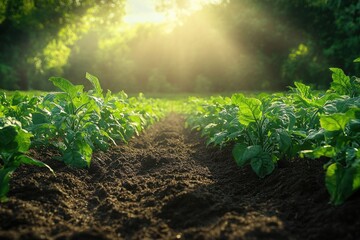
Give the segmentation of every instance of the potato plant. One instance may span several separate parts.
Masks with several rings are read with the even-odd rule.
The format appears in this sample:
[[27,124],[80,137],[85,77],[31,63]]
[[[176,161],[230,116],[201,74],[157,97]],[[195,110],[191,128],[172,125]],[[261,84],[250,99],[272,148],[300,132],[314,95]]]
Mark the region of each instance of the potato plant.
[[201,131],[202,135],[207,137],[208,143],[221,146],[228,144],[233,144],[233,156],[236,162],[240,166],[250,165],[255,173],[262,178],[270,174],[275,170],[277,163],[283,159],[290,159],[296,157],[318,158],[323,157],[328,158],[328,163],[324,165],[325,173],[325,183],[330,196],[331,204],[340,205],[360,187],[360,78],[347,76],[341,69],[331,67],[332,77],[331,89],[322,92],[314,91],[303,83],[295,82],[288,93],[270,94],[260,94],[254,97],[248,97],[241,94],[235,94],[230,98],[217,97],[208,99],[192,98],[186,111],[187,115],[187,125],[194,129]]
[[106,151],[110,146],[120,143],[125,143],[132,137],[138,134],[148,126],[161,118],[167,110],[166,104],[161,100],[148,99],[141,95],[129,98],[124,92],[113,94],[109,91],[104,94],[99,81],[95,76],[87,73],[86,78],[92,84],[92,89],[85,91],[83,85],[75,85],[66,79],[58,77],[53,77],[49,80],[58,88],[60,92],[52,92],[41,95],[30,97],[26,94],[16,92],[10,96],[6,96],[5,92],[0,92],[0,197],[0,201],[5,201],[9,188],[9,180],[12,173],[22,164],[34,165],[51,169],[48,165],[26,155],[27,150],[32,147],[52,146],[60,150],[61,156],[58,160],[63,161],[67,166],[78,168],[86,168],[90,166],[93,152],[99,150]]

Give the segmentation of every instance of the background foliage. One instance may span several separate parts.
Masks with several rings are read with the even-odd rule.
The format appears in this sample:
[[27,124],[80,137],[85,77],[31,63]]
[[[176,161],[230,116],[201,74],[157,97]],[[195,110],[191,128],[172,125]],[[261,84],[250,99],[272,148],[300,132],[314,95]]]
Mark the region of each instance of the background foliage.
[[91,72],[103,80],[103,87],[115,91],[124,90],[130,92],[142,91],[149,92],[165,92],[188,91],[204,92],[246,90],[282,90],[297,80],[322,88],[328,87],[331,80],[328,67],[341,67],[346,73],[359,74],[359,64],[353,64],[353,60],[360,54],[360,2],[348,0],[296,0],[292,1],[278,0],[228,0],[216,5],[209,5],[192,14],[184,14],[188,0],[157,1],[159,11],[168,12],[176,7],[179,20],[170,30],[165,25],[144,24],[130,26],[122,22],[125,11],[125,0],[101,0],[96,1],[82,0],[20,0],[16,1],[0,0],[0,89],[33,89],[48,90],[53,88],[47,79],[51,76],[62,76],[83,82],[85,72]]

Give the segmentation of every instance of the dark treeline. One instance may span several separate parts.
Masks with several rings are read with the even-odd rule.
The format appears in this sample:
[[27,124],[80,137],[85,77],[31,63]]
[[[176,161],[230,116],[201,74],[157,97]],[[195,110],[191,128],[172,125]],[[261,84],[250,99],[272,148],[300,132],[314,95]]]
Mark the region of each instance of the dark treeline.
[[62,76],[83,85],[86,71],[99,77],[104,88],[108,88],[114,91],[124,90],[130,92],[170,92],[185,91],[204,92],[250,90],[282,90],[296,81],[301,81],[323,89],[330,81],[329,67],[339,67],[349,74],[358,74],[360,70],[359,64],[354,64],[353,60],[360,56],[360,2],[348,0],[227,0],[220,4],[208,5],[193,14],[183,14],[186,10],[187,0],[158,1],[160,11],[167,12],[176,10],[179,16],[179,23],[175,26],[147,24],[132,26],[124,24],[122,19],[125,14],[125,0],[101,0],[97,1],[81,0],[0,0],[0,89],[28,89],[51,90],[51,85],[47,79],[51,76]]

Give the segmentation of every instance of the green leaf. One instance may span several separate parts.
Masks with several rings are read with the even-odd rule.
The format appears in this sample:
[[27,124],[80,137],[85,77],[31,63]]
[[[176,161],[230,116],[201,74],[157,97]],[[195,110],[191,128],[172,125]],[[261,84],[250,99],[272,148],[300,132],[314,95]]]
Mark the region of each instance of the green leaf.
[[52,168],[46,164],[38,160],[32,158],[25,155],[21,155],[16,157],[16,161],[20,164],[33,165],[40,167],[44,167],[48,168],[54,175],[54,172]]
[[314,149],[312,150],[304,150],[300,152],[300,157],[304,158],[305,157],[316,159],[322,157],[327,157],[331,158],[336,156],[337,153],[335,147],[329,145],[325,145]]
[[63,78],[59,77],[51,77],[49,80],[57,87],[63,91],[69,94],[69,95],[72,99],[76,97],[78,93],[83,93],[83,86],[81,85],[74,86],[76,85],[74,85],[69,81]]
[[353,61],[357,63],[358,62],[360,62],[360,57],[356,59]]
[[20,93],[21,92],[16,91],[12,97],[12,99],[11,103],[13,106],[18,105],[21,103],[26,102],[27,98],[27,96]]
[[338,94],[344,94],[342,95],[350,94],[352,86],[351,88],[351,86],[350,77],[346,75],[345,74],[342,69],[336,68],[331,68],[329,69],[333,72],[332,75],[333,82],[331,84],[331,89],[335,90]]
[[262,154],[263,152],[262,147],[259,145],[255,145],[247,147],[243,155],[243,157],[245,160],[246,161],[256,157]]
[[16,142],[15,139],[17,135],[17,130],[15,126],[5,126],[7,127],[0,128],[0,140],[1,138],[0,145],[0,152],[4,152],[2,151],[9,152],[13,152],[17,150],[18,146],[17,140]]
[[358,132],[359,134],[360,130],[360,119],[353,119],[351,120],[350,120],[349,124],[349,128],[350,132],[354,132],[352,133]]
[[87,72],[86,75],[86,79],[88,79],[92,84],[94,88],[95,92],[97,96],[101,96],[102,97],[103,90],[102,89],[100,85],[100,83],[97,77],[94,76]]
[[320,130],[315,129],[311,129],[309,132],[307,138],[306,136],[306,140],[314,140],[318,142],[322,141],[324,138],[324,131],[325,133],[324,129],[318,129]]
[[296,90],[297,90],[301,97],[310,98],[311,98],[311,93],[310,86],[308,86],[300,82],[294,82],[295,87],[296,85]]
[[232,154],[238,166],[243,166],[248,163],[248,161],[244,161],[243,156],[244,153],[247,147],[248,146],[238,143],[236,143],[232,151]]
[[227,135],[228,137],[228,133],[226,132],[217,132],[217,134],[216,132],[212,138],[210,138],[210,140],[209,144],[212,143],[215,145],[220,145],[224,144],[224,140],[225,142]]
[[[354,174],[352,187],[353,191],[354,192],[360,188],[360,158],[359,158],[356,160],[358,161],[351,165],[353,166],[350,167],[354,168]],[[359,155],[360,151],[357,151],[358,155]]]
[[241,95],[234,95],[231,100],[239,106],[238,117],[239,122],[245,126],[247,126],[252,122],[256,122],[261,119],[262,115],[262,113],[261,108],[262,104],[260,100],[255,98],[247,98]]
[[72,167],[79,168],[85,168],[90,166],[91,159],[92,155],[92,149],[90,145],[84,141],[76,141],[73,145],[69,147],[64,151],[63,158],[64,162],[68,165]]
[[234,157],[236,162],[239,166],[243,166],[248,163],[249,163],[252,158],[254,158],[263,153],[262,147],[258,145],[255,145],[246,147],[245,145],[239,143],[235,145],[232,152],[233,156]]
[[347,198],[351,196],[353,192],[360,188],[360,164],[355,164],[345,169],[341,164],[333,163],[327,168],[326,173],[325,181],[326,187],[331,197],[331,202],[336,205],[342,204]]
[[48,121],[47,122],[47,118],[44,114],[40,113],[33,113],[32,116],[32,123],[36,125],[41,124],[47,123]]
[[30,148],[31,143],[31,139],[30,139],[33,135],[25,130],[19,128],[18,133],[15,139],[18,144],[18,151],[24,153]]
[[340,130],[344,131],[345,129],[346,124],[355,116],[353,111],[349,110],[348,112],[344,113],[336,113],[329,115],[321,115],[320,118],[320,123],[321,127],[327,131],[336,131]]
[[285,152],[289,150],[291,146],[292,141],[291,138],[290,134],[286,131],[282,129],[279,129],[275,132],[277,132],[277,136],[279,144],[279,149],[281,152]]
[[240,103],[241,103],[241,102],[244,97],[244,95],[242,94],[234,94],[231,96],[231,100],[232,104],[237,105]]
[[93,140],[94,145],[102,151],[107,151],[109,146],[109,144],[105,141],[102,139],[100,139],[96,138],[95,140],[94,138],[94,142]]
[[11,174],[15,171],[16,167],[12,167],[8,168],[1,168],[0,171],[0,202],[4,202],[7,201],[7,194],[9,191],[9,185]]
[[347,165],[352,165],[356,159],[359,152],[360,151],[356,148],[348,147],[345,152],[345,157]]
[[87,162],[84,157],[78,149],[67,148],[63,154],[63,160],[65,163],[66,164],[72,167],[79,168],[84,168],[88,166]]
[[263,152],[263,153],[254,158],[252,158],[251,162],[251,166],[254,172],[261,178],[263,178],[268,175],[272,173],[275,168],[275,165],[270,155],[270,154]]

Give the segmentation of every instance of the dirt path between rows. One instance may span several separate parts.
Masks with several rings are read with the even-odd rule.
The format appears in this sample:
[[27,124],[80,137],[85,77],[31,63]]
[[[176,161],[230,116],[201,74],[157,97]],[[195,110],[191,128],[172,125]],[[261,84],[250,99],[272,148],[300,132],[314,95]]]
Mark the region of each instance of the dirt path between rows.
[[354,196],[341,207],[334,207],[328,204],[328,195],[324,187],[322,166],[324,162],[304,159],[282,162],[274,174],[261,180],[248,168],[239,169],[232,159],[229,149],[206,148],[203,139],[196,133],[184,128],[184,119],[176,114],[172,114],[148,129],[129,143],[114,147],[105,153],[100,152],[95,154],[90,169],[81,170],[71,169],[53,159],[57,154],[51,150],[33,151],[33,156],[51,165],[56,172],[56,177],[44,169],[24,167],[14,174],[8,202],[0,205],[0,239],[87,239],[255,239],[360,239],[360,193]]

